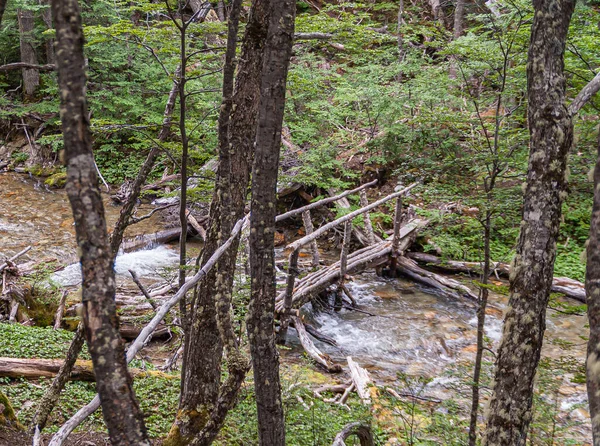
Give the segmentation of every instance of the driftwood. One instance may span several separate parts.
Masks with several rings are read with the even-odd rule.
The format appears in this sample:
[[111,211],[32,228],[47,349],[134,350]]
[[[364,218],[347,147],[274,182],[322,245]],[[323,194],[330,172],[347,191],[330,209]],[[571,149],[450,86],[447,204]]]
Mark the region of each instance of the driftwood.
[[354,422],[346,425],[336,436],[331,446],[346,446],[345,440],[350,436],[355,435],[359,438],[361,446],[373,446],[375,445],[371,429],[369,425],[362,423],[358,422]]
[[10,258],[9,258],[7,262],[5,262],[0,265],[0,272],[2,272],[5,268],[9,266],[10,263],[15,261],[18,258],[26,253],[30,250],[31,250],[32,246],[29,246],[24,249]]
[[377,182],[377,179],[368,183],[366,183],[354,189],[346,191],[337,195],[323,199],[300,208],[294,209],[283,214],[278,215],[276,218],[276,222],[280,222],[284,220],[293,216],[301,214],[305,211],[312,210],[325,205],[326,204],[334,202],[347,196],[355,193],[367,188],[374,186]]
[[[309,274],[296,282],[293,291],[291,307],[299,307],[306,303],[315,295],[324,290],[330,285],[336,282],[340,276],[340,262],[338,261],[331,265]],[[358,250],[348,255],[347,264],[347,273],[351,274],[364,268],[369,267],[374,267],[386,263],[391,250],[392,241],[389,239],[384,241]],[[403,226],[400,232],[401,243],[399,248],[401,252],[405,251],[413,242],[419,230],[429,223],[424,220],[415,219]],[[277,295],[276,306],[276,310],[281,313],[286,308],[290,308],[285,305],[286,290]]]
[[[310,211],[307,210],[302,213],[303,223],[305,228],[306,234],[310,234],[315,231],[312,222]],[[317,242],[316,240],[313,240],[310,245],[312,256],[312,267],[319,267],[319,254]]]
[[54,330],[58,330],[61,326],[63,316],[65,309],[66,300],[68,293],[65,289],[63,292],[55,315]]
[[[36,359],[12,358],[0,357],[0,377],[17,378],[31,379],[52,378],[56,376],[64,362],[63,360],[55,359]],[[95,381],[95,377],[91,360],[77,360],[74,365],[69,378],[70,380],[85,381]],[[142,369],[128,369],[133,377],[138,377],[150,374]]]
[[[375,243],[375,235],[370,217],[370,213],[366,211],[363,215],[364,224],[367,240],[368,245],[371,245]],[[359,192],[360,202],[361,207],[365,207],[369,204],[365,188]]]
[[397,270],[413,280],[427,285],[440,291],[446,295],[453,297],[465,297],[474,301],[478,301],[478,296],[469,289],[469,288],[457,281],[420,268],[415,261],[406,257],[399,257],[397,260]]
[[[455,273],[472,273],[481,274],[483,267],[483,262],[471,262],[451,260],[446,260],[436,256],[427,253],[411,252],[406,255],[417,262],[433,266],[442,270]],[[554,292],[562,293],[569,297],[584,303],[586,302],[585,285],[578,281],[564,277],[554,277],[551,290]],[[491,262],[492,271],[504,277],[508,277],[510,273],[510,264],[499,262]]]
[[357,392],[364,404],[370,404],[371,400],[371,396],[368,387],[372,380],[369,374],[365,369],[361,367],[348,355],[347,360],[351,375],[353,383],[355,384]]
[[324,367],[329,373],[338,373],[342,371],[342,367],[338,364],[334,363],[328,355],[321,352],[314,344],[308,335],[301,319],[296,316],[292,316],[292,320],[297,331],[301,343],[304,349],[311,358],[320,365]]
[[[146,234],[123,240],[121,246],[124,252],[128,252],[135,251],[148,246],[160,245],[179,240],[181,233],[181,229],[177,227],[156,232],[152,234]],[[198,232],[190,225],[188,225],[187,235],[191,237],[198,235]]]

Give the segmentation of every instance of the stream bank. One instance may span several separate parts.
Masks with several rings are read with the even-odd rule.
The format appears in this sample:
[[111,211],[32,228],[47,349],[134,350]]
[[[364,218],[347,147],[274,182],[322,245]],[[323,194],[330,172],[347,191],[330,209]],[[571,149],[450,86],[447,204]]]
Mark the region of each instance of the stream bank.
[[[321,332],[336,340],[337,348],[315,341],[320,348],[341,364],[350,355],[371,373],[378,385],[400,388],[405,385],[406,379],[426,378],[427,383],[420,391],[422,397],[440,402],[457,401],[466,408],[469,400],[465,391],[474,354],[476,321],[473,304],[465,300],[450,299],[431,290],[401,279],[386,279],[367,272],[355,275],[348,285],[364,313],[343,309],[339,312],[314,311],[309,303],[303,310],[306,316]],[[0,256],[11,254],[28,245],[35,246],[28,255],[32,260],[51,255],[65,265],[75,260],[75,241],[69,205],[64,191],[49,191],[36,179],[11,173],[0,175],[0,241],[2,245]],[[578,380],[577,369],[585,360],[585,316],[565,315],[549,310],[547,330],[543,355],[552,364],[559,364],[570,357],[573,372],[557,369],[551,393],[540,393],[541,400],[554,401],[558,422],[570,429],[570,438],[581,443],[590,438],[585,409],[585,388]],[[127,275],[129,268],[151,281],[163,278],[165,272],[177,265],[177,252],[166,245],[120,255],[116,267],[120,287],[133,289]],[[492,349],[496,348],[500,339],[503,314],[506,307],[506,297],[492,292],[486,331]],[[77,285],[78,264],[74,264],[55,274],[54,279],[65,287]],[[129,229],[130,236],[163,229],[159,216]],[[302,360],[302,351],[290,330],[293,348],[281,354],[291,365]],[[108,224],[116,219],[119,209],[105,201]]]

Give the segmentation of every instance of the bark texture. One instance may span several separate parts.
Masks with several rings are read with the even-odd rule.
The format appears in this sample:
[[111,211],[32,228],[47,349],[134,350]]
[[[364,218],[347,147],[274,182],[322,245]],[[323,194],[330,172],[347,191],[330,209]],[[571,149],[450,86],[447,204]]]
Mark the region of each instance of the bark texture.
[[592,423],[593,445],[600,445],[600,134],[599,132],[598,145],[598,158],[594,172],[594,194],[592,214],[590,228],[590,235],[587,250],[586,279],[586,291],[590,332],[588,343],[586,369],[588,398]]
[[[236,222],[243,216],[248,189],[256,128],[264,45],[268,31],[269,4],[268,0],[253,0],[241,50],[240,61],[234,87],[227,72],[224,73],[224,92],[233,90],[231,100],[224,102],[223,107],[229,110],[227,121],[220,113],[219,126],[219,168],[217,172],[216,185],[211,205],[209,229],[202,256],[202,264],[206,262],[227,237]],[[217,320],[217,300],[220,308],[230,307],[236,256],[239,243],[239,237],[209,273],[207,279],[200,284],[192,300],[189,317],[190,325],[186,334],[182,373],[182,390],[178,414],[165,445],[182,443],[205,425],[218,400],[223,347]],[[226,99],[232,93],[224,93]]]
[[573,138],[573,123],[565,103],[564,50],[569,24],[576,0],[533,0],[535,12],[532,27],[527,66],[530,139],[530,152],[521,231],[510,279],[509,309],[505,319],[503,337],[497,358],[494,387],[489,409],[488,421],[484,439],[485,445],[525,445],[531,414],[533,382],[540,355],[545,327],[545,315],[552,282],[557,239],[561,217],[561,205],[566,195],[567,177],[567,157]]
[[279,373],[279,357],[275,342],[274,321],[276,290],[274,243],[278,167],[279,161],[287,75],[293,42],[295,13],[295,0],[271,0],[271,13],[262,71],[261,92],[255,150],[255,157],[252,174],[252,186],[250,246],[251,284],[251,297],[247,319],[247,327],[253,364],[259,435],[259,444],[267,446],[285,446],[285,427]]
[[[35,27],[33,11],[21,7],[17,12],[20,37],[20,44],[21,62],[33,65],[38,65],[38,60],[34,44],[33,35],[34,25]],[[35,93],[39,85],[39,71],[34,68],[23,68],[22,72],[23,80],[23,89],[25,98],[31,98]]]
[[7,2],[7,0],[0,0],[0,25],[2,22],[2,20],[4,12],[6,8]]
[[465,0],[457,0],[456,3],[454,15],[454,20],[453,35],[454,39],[459,38],[462,34],[463,30],[464,18],[464,14]]
[[83,45],[84,41],[79,7],[76,0],[52,0],[52,15],[56,27],[58,70],[58,75],[61,103],[60,111],[65,149],[65,162],[67,166],[67,192],[73,212],[83,277],[82,286],[83,318],[87,342],[92,359],[104,417],[112,443],[122,445],[150,445],[142,415],[132,388],[132,381],[127,369],[123,343],[119,335],[115,301],[115,281],[112,256],[109,245],[103,206],[91,145],[91,138],[85,94],[85,81]]

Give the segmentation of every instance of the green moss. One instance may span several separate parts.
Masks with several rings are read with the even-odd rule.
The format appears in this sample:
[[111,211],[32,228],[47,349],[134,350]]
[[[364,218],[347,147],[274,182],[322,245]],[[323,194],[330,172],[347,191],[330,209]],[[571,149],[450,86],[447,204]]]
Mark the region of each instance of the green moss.
[[55,188],[62,188],[66,184],[67,176],[66,172],[61,171],[54,174],[53,174],[46,179],[44,183],[45,184],[50,187]]

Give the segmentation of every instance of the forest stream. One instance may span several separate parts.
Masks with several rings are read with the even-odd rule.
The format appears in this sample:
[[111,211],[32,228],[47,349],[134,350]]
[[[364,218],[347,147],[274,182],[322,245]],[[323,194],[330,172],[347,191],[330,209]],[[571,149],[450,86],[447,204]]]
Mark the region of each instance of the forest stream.
[[[343,364],[349,355],[370,371],[378,384],[397,383],[399,374],[432,378],[421,393],[428,398],[441,399],[456,397],[462,385],[463,398],[469,398],[464,384],[470,375],[476,347],[476,318],[474,304],[465,300],[452,299],[403,279],[384,279],[370,271],[354,276],[348,286],[358,302],[361,312],[344,309],[339,312],[314,312],[309,303],[303,309],[307,317],[322,333],[336,340],[337,348],[320,342],[315,343],[338,362]],[[49,191],[37,179],[13,173],[0,174],[0,257],[8,256],[29,245],[34,247],[27,255],[30,260],[52,257],[69,266],[53,275],[54,280],[65,286],[76,285],[79,279],[79,264],[73,264],[76,254],[73,221],[70,206],[64,190]],[[555,360],[570,357],[579,362],[584,361],[586,344],[582,336],[587,336],[587,318],[582,315],[568,315],[549,309],[543,356]],[[555,395],[559,421],[574,423],[574,437],[591,438],[585,385],[573,383],[574,374],[564,373],[558,375]],[[128,269],[133,269],[142,277],[156,277],[160,270],[177,265],[178,255],[174,247],[158,246],[148,249],[119,255],[116,262],[119,286],[129,287]],[[508,301],[505,296],[491,293],[486,324],[486,334],[495,350],[498,346],[502,332],[502,317]],[[129,229],[128,236],[164,229],[157,215]],[[117,219],[119,208],[109,203],[108,196],[104,203],[109,226]],[[299,341],[292,339],[293,350],[282,354],[295,361],[302,355]],[[143,204],[140,214],[145,213],[152,206]],[[278,282],[283,283],[286,277],[279,271]],[[280,247],[275,253],[283,259],[283,251]],[[295,337],[295,330],[290,330],[289,336]],[[322,253],[326,257],[335,253]]]

